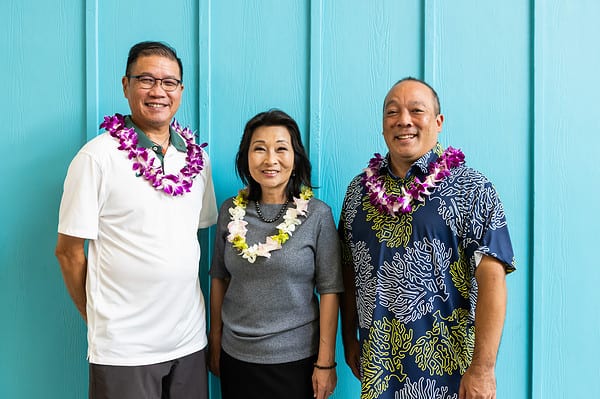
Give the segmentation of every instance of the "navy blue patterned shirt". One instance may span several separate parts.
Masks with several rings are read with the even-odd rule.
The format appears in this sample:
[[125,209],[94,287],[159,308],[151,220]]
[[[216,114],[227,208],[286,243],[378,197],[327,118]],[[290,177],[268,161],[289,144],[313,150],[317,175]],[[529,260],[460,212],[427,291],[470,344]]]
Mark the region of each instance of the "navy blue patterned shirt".
[[[463,165],[451,170],[451,175],[443,179],[424,202],[415,204],[411,213],[390,216],[379,212],[371,203],[362,179],[364,173],[354,178],[348,187],[340,220],[339,230],[343,245],[344,264],[354,267],[361,353],[362,383],[361,399],[387,398],[456,399],[461,378],[471,362],[475,336],[475,309],[477,298],[476,268],[482,255],[492,256],[504,264],[507,273],[514,271],[515,262],[503,207],[491,182],[479,172]],[[389,167],[389,154],[384,161],[380,170],[387,193],[400,195],[402,186],[409,187],[417,176],[421,179],[429,173],[428,168],[442,153],[442,146],[438,145],[415,162],[404,179],[393,176]]]

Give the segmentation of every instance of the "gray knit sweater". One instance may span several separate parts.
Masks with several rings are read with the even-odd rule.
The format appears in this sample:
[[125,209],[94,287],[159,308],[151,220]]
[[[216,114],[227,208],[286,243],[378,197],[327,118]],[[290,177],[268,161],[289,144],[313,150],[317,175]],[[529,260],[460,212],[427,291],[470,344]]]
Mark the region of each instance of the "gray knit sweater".
[[[343,292],[343,286],[341,274],[339,241],[330,207],[323,202],[314,198],[309,202],[307,218],[300,217],[302,223],[280,250],[271,251],[271,258],[258,257],[254,263],[248,263],[226,239],[228,234],[227,225],[231,219],[228,210],[232,205],[232,198],[225,201],[220,209],[213,257],[210,272],[212,278],[230,278],[230,283],[223,302],[222,313],[223,326],[222,347],[230,356],[242,361],[264,364],[284,363],[299,360],[317,354],[319,337],[319,304],[315,291],[321,294]],[[282,220],[268,224],[258,218],[253,201],[249,201],[244,219],[248,222],[246,239],[249,245],[265,241],[266,237],[277,233],[276,227]],[[276,215],[282,205],[262,204],[261,211],[268,220]]]

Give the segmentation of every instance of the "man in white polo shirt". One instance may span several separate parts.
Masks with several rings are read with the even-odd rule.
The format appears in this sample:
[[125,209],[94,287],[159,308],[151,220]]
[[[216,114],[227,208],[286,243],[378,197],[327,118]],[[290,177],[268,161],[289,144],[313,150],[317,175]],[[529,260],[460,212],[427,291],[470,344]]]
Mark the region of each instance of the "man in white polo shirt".
[[[211,174],[210,160],[189,129],[181,127],[173,118],[179,106],[182,92],[182,64],[174,49],[161,42],[141,42],[130,48],[125,75],[122,80],[124,94],[129,103],[131,114],[107,116],[101,126],[106,132],[94,138],[83,147],[72,161],[66,176],[60,210],[56,253],[69,294],[88,326],[89,394],[94,399],[113,399],[207,398],[205,355],[206,344],[205,307],[198,277],[200,251],[196,230],[216,223],[217,210]],[[86,240],[90,243],[87,254],[83,248]]]

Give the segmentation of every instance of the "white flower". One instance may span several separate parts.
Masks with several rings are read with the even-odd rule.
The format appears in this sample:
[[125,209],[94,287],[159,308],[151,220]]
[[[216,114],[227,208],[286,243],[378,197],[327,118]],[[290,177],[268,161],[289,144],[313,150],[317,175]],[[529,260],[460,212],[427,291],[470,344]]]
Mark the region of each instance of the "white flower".
[[228,223],[228,230],[230,234],[228,235],[227,240],[231,243],[235,237],[238,236],[245,238],[247,230],[246,226],[247,222],[243,220],[234,220]]
[[308,208],[308,206],[309,200],[305,200],[298,198],[294,198],[294,202],[296,206],[296,210],[298,214],[304,216]]
[[243,258],[247,259],[249,263],[254,263],[258,254],[257,252],[258,250],[258,246],[259,245],[255,244],[245,250],[241,253]]
[[295,231],[295,224],[291,223],[286,223],[284,222],[277,226],[278,229],[286,233],[291,236],[293,234],[291,233]]
[[271,237],[267,237],[266,242],[258,245],[257,256],[261,256],[265,257],[270,258],[271,254],[270,253],[271,251],[280,249],[281,248],[281,244],[279,244],[279,242],[275,240]]
[[233,208],[229,208],[229,212],[232,220],[239,220],[243,219],[245,215],[245,211],[243,208],[239,207],[235,207]]
[[283,218],[284,222],[283,223],[291,225],[297,225],[301,224],[301,222],[298,218],[298,216],[299,212],[298,212],[294,209],[288,209],[286,213]]
[[276,240],[271,237],[267,237],[266,240],[265,244],[263,244],[266,249],[270,251],[275,250],[277,250],[282,248],[281,244]]
[[[250,263],[255,263],[257,256],[270,258],[271,252],[282,248],[280,242],[276,239],[277,235],[267,237],[265,243],[255,244],[244,249],[240,249],[246,246],[247,222],[242,219],[245,217],[245,200],[244,190],[241,190],[233,203],[237,205],[228,209],[231,216],[231,222],[228,223],[228,233],[227,240],[233,243],[237,240],[235,247],[239,249],[241,256]],[[290,236],[297,226],[302,223],[298,216],[306,216],[309,201],[313,194],[310,189],[304,188],[301,194],[306,200],[295,198],[293,199],[297,209],[289,208],[284,216],[284,221],[277,226],[279,233],[283,232]]]

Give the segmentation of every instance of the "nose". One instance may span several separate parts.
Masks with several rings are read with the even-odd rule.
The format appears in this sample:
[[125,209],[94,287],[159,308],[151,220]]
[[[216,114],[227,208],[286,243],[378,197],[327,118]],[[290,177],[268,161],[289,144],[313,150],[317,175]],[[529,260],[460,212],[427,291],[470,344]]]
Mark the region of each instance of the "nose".
[[277,155],[275,151],[273,150],[268,150],[265,157],[265,163],[268,165],[272,165],[277,164]]
[[404,109],[399,112],[397,123],[399,127],[408,127],[412,126],[412,121],[411,116],[409,110],[405,109]]
[[162,81],[161,79],[157,79],[153,87],[148,90],[148,93],[153,96],[164,96],[166,93],[162,86]]

